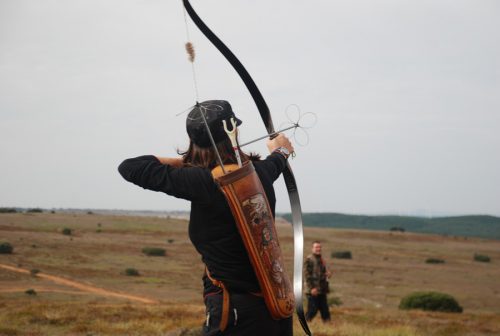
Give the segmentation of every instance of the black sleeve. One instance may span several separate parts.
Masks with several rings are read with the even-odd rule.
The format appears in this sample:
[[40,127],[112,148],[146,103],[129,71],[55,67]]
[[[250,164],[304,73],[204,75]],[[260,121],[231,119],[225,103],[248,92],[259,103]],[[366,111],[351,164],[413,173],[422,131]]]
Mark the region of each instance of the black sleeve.
[[264,165],[266,167],[266,171],[273,182],[278,179],[280,175],[286,167],[287,161],[283,155],[279,153],[275,152],[274,152],[267,156],[265,160],[262,160],[260,164]]
[[161,192],[180,198],[192,201],[205,202],[210,201],[212,195],[216,188],[216,186],[208,170],[196,167],[186,167],[178,168],[168,165],[162,164],[155,156],[149,155],[124,160],[117,169],[124,179],[145,189]]

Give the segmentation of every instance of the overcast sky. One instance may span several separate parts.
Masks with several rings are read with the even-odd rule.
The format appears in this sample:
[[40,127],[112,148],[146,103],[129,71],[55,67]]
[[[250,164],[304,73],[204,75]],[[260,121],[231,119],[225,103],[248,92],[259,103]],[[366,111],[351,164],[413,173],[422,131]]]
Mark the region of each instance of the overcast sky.
[[[319,123],[309,131],[310,139],[308,146],[296,146],[297,157],[291,161],[298,183],[304,212],[319,211],[378,214],[500,214],[500,2],[495,0],[343,1],[252,0],[191,1],[196,11],[241,60],[265,96],[277,126],[286,121],[285,108],[296,103],[303,112],[316,112]],[[142,189],[123,181],[116,168],[123,159],[144,154],[174,156],[176,148],[186,148],[185,116],[175,117],[195,101],[191,69],[184,50],[186,34],[181,0],[79,0],[0,0],[0,206],[173,210],[190,208],[186,201]],[[200,99],[228,99],[242,122],[241,141],[249,140],[266,132],[251,97],[234,70],[188,19],[191,38],[197,53],[196,66]],[[290,210],[283,182],[277,181],[278,211]],[[265,142],[248,147],[265,155]]]

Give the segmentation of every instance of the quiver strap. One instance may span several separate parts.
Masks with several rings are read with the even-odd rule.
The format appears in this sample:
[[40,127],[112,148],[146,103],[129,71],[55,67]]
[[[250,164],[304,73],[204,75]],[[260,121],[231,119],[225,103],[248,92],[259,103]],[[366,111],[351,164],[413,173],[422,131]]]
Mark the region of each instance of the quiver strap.
[[228,173],[224,174],[219,166],[212,171],[212,175],[219,185],[228,202],[257,278],[267,307],[273,319],[281,319],[289,317],[293,314],[294,304],[294,295],[290,281],[284,270],[284,264],[272,213],[262,184],[251,161],[246,161],[240,169],[235,165],[226,165],[225,168]]
[[213,278],[210,273],[207,267],[206,269],[206,273],[208,277],[212,282],[212,284],[222,289],[223,293],[223,301],[221,319],[219,327],[220,331],[224,332],[227,327],[229,319],[230,297],[229,293],[226,287],[223,282]]

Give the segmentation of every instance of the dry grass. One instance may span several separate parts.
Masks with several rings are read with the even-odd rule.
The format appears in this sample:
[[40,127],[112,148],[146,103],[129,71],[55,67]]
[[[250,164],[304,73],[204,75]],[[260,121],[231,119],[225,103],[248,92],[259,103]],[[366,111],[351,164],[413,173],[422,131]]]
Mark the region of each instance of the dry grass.
[[[0,269],[0,335],[194,335],[201,325],[204,316],[201,295],[201,277],[204,269],[199,257],[187,237],[187,223],[181,220],[139,217],[57,214],[0,214],[0,240],[9,241],[14,247],[14,255],[0,255],[0,264],[22,267],[27,270],[38,269],[43,273],[59,276],[104,289],[146,298],[158,300],[158,304],[147,305],[113,297],[103,296],[55,283],[43,278]],[[318,238],[323,242],[324,255],[333,273],[331,284],[334,296],[342,298],[343,306],[332,309],[333,322],[324,325],[318,318],[310,326],[316,335],[358,336],[405,336],[500,335],[500,329],[500,241],[471,239],[416,234],[306,228],[307,245]],[[416,311],[403,312],[396,309],[402,296],[417,290],[443,291],[454,296],[464,308],[464,314],[425,313]],[[279,224],[280,239],[291,274],[292,234],[289,225]],[[146,257],[140,251],[145,246],[163,247],[167,250],[167,257]],[[353,254],[353,260],[329,259],[332,250],[350,250]],[[473,262],[474,253],[488,254],[493,260],[489,264]],[[122,272],[129,267],[135,268],[141,273],[140,277],[127,277]],[[431,257],[447,260],[445,264],[426,264],[425,260]],[[66,226],[73,230],[73,236],[65,236],[59,231]],[[28,296],[23,292],[30,288],[36,289],[38,296]],[[300,326],[295,324],[296,335],[301,335]]]
[[181,326],[185,328],[199,328],[204,311],[202,306],[181,304],[173,305],[111,304],[91,302],[84,304],[77,302],[50,302],[46,300],[37,300],[27,301],[23,298],[19,298],[16,302],[10,302],[6,311],[0,315],[0,330],[0,334],[25,335],[23,334],[38,335],[86,335],[90,334],[107,335],[135,334],[140,335],[162,335],[169,331],[177,329]]

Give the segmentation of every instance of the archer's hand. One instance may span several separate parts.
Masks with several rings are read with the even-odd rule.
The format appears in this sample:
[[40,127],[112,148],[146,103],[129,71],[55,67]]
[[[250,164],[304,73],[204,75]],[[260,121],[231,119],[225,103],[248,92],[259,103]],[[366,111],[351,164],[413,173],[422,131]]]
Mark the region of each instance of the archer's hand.
[[317,296],[318,294],[318,290],[317,288],[313,288],[312,290],[311,288],[311,295],[313,296]]
[[278,148],[283,147],[285,147],[290,153],[294,153],[294,149],[290,141],[284,134],[280,133],[275,138],[267,140],[267,146],[270,152],[271,153]]

